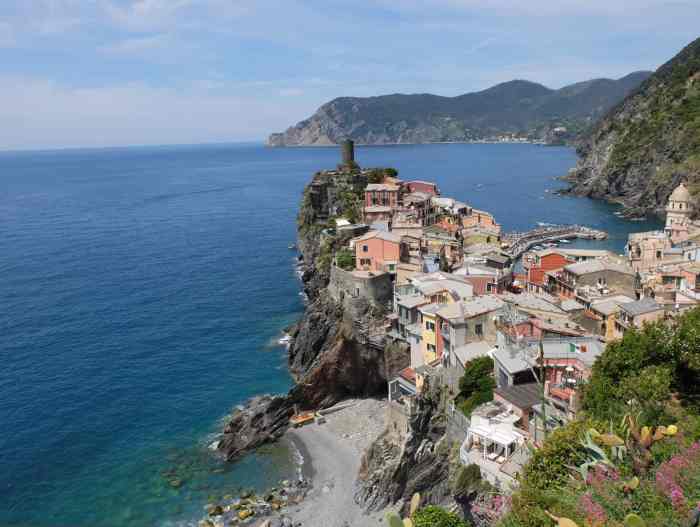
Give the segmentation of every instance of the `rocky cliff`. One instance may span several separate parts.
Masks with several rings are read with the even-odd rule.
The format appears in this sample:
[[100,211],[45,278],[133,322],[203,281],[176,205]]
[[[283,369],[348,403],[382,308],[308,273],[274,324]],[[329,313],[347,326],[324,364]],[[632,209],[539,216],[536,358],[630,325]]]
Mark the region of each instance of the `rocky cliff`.
[[700,38],[690,44],[671,60],[663,65],[636,90],[606,114],[582,140],[577,148],[581,159],[576,168],[567,178],[572,184],[571,191],[577,194],[623,203],[629,215],[661,213],[669,195],[681,180],[686,180],[690,190],[696,201],[700,191]]
[[401,358],[409,355],[403,350],[368,342],[367,333],[382,323],[384,315],[383,307],[362,298],[344,298],[341,302],[332,296],[327,287],[330,276],[329,270],[334,251],[346,242],[350,234],[337,233],[330,228],[334,215],[349,213],[367,182],[368,172],[355,169],[317,173],[305,190],[298,218],[298,244],[304,268],[302,279],[308,302],[304,315],[291,331],[292,340],[289,351],[289,368],[297,384],[284,396],[263,396],[255,398],[234,412],[224,430],[218,449],[230,459],[235,459],[243,453],[282,436],[288,427],[288,420],[295,406],[301,409],[322,409],[350,397],[386,396],[388,378],[405,365]]
[[423,504],[431,503],[441,504],[452,499],[452,495],[449,482],[450,466],[450,445],[445,434],[446,428],[445,416],[440,409],[440,391],[437,387],[427,384],[421,397],[417,398],[415,407],[409,419],[409,432],[404,442],[399,445],[391,438],[388,431],[377,439],[364,454],[358,480],[359,485],[355,497],[356,501],[371,510],[380,510],[391,504],[398,503],[407,504],[415,492],[421,493]]
[[429,94],[397,94],[374,97],[343,97],[335,99],[321,106],[314,115],[281,133],[272,134],[267,143],[272,146],[325,145],[337,143],[345,137],[364,144],[460,142],[490,138],[510,134],[554,142],[570,139],[623,98],[648,76],[650,72],[636,72],[619,79],[595,79],[552,90],[540,84],[519,80],[503,83],[482,91],[453,97],[445,97]]

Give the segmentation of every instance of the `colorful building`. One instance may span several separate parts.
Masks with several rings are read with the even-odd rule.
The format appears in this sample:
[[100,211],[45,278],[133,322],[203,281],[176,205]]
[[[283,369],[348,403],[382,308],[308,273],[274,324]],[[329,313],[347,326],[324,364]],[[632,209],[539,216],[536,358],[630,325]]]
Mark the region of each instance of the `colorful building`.
[[400,200],[400,186],[392,183],[382,183],[378,184],[368,184],[365,189],[365,207],[378,206],[385,206],[393,208],[398,207]]
[[565,255],[555,250],[547,250],[537,252],[527,253],[525,258],[523,258],[523,266],[527,273],[526,284],[526,290],[537,293],[546,291],[547,285],[547,281],[546,272],[560,269],[573,262]]
[[430,364],[439,358],[437,352],[437,321],[436,312],[442,307],[438,304],[429,304],[419,308],[421,319],[422,332],[421,339],[424,364]]
[[356,262],[356,270],[394,273],[400,258],[400,248],[401,240],[400,236],[392,233],[380,231],[371,231],[366,234],[353,240],[355,250]]

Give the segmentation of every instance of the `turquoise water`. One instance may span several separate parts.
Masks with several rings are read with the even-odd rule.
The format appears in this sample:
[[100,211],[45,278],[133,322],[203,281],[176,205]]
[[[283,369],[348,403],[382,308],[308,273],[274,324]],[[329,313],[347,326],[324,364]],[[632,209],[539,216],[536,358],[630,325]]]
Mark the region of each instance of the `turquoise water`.
[[[285,391],[290,385],[283,349],[275,344],[283,327],[298,318],[303,309],[289,245],[295,237],[295,216],[302,189],[314,171],[336,165],[339,151],[331,148],[267,149],[259,144],[144,148],[0,154],[0,356],[0,525],[66,526],[177,525],[197,519],[208,498],[250,487],[263,488],[294,470],[285,447],[271,447],[234,465],[223,464],[207,448],[227,411],[255,393]],[[527,229],[538,221],[586,224],[609,231],[612,237],[601,245],[621,251],[628,232],[658,227],[657,221],[631,223],[617,218],[608,204],[544,193],[563,186],[552,178],[564,174],[576,161],[571,149],[521,145],[431,145],[357,148],[357,160],[362,166],[396,166],[403,177],[436,180],[444,192],[494,213],[506,229]],[[174,477],[184,482],[178,489],[169,484]]]

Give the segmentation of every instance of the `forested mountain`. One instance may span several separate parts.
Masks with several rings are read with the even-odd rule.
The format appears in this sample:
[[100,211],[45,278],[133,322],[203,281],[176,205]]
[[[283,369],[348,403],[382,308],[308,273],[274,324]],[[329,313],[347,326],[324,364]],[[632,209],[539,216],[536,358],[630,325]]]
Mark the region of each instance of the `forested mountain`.
[[537,83],[521,80],[502,83],[482,91],[451,97],[428,94],[397,94],[363,98],[341,97],[324,104],[314,115],[281,133],[271,135],[268,142],[271,146],[316,145],[334,144],[345,138],[350,138],[361,144],[452,142],[502,138],[512,136],[551,141],[570,139],[616,104],[648,77],[649,72],[636,72],[617,80],[595,79],[554,90]]

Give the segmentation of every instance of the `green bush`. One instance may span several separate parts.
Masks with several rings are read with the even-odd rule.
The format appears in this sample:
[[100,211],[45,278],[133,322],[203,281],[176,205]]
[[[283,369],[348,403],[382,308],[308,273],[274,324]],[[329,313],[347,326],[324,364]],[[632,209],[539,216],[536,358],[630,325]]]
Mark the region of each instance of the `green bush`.
[[468,417],[477,406],[493,399],[493,390],[495,387],[495,382],[493,375],[494,363],[490,357],[481,357],[471,361],[466,364],[464,373],[459,382],[459,386],[460,392],[458,396],[457,405],[462,412]]
[[345,270],[351,270],[355,268],[355,254],[348,249],[340,249],[336,254],[336,262],[338,267]]
[[470,523],[462,519],[455,514],[436,506],[428,506],[419,510],[413,517],[413,523],[414,527],[470,527]]
[[700,309],[696,308],[681,316],[672,324],[658,323],[646,325],[641,329],[627,331],[621,340],[608,344],[604,352],[595,362],[591,378],[584,388],[583,407],[594,418],[604,420],[617,420],[630,411],[641,411],[655,420],[660,418],[659,411],[670,398],[672,392],[678,393],[684,401],[697,406],[700,402],[700,385],[697,381],[700,376]]
[[458,497],[465,497],[477,491],[482,488],[483,483],[479,466],[475,464],[471,464],[466,466],[462,466],[459,471],[456,480],[453,491],[453,494]]

